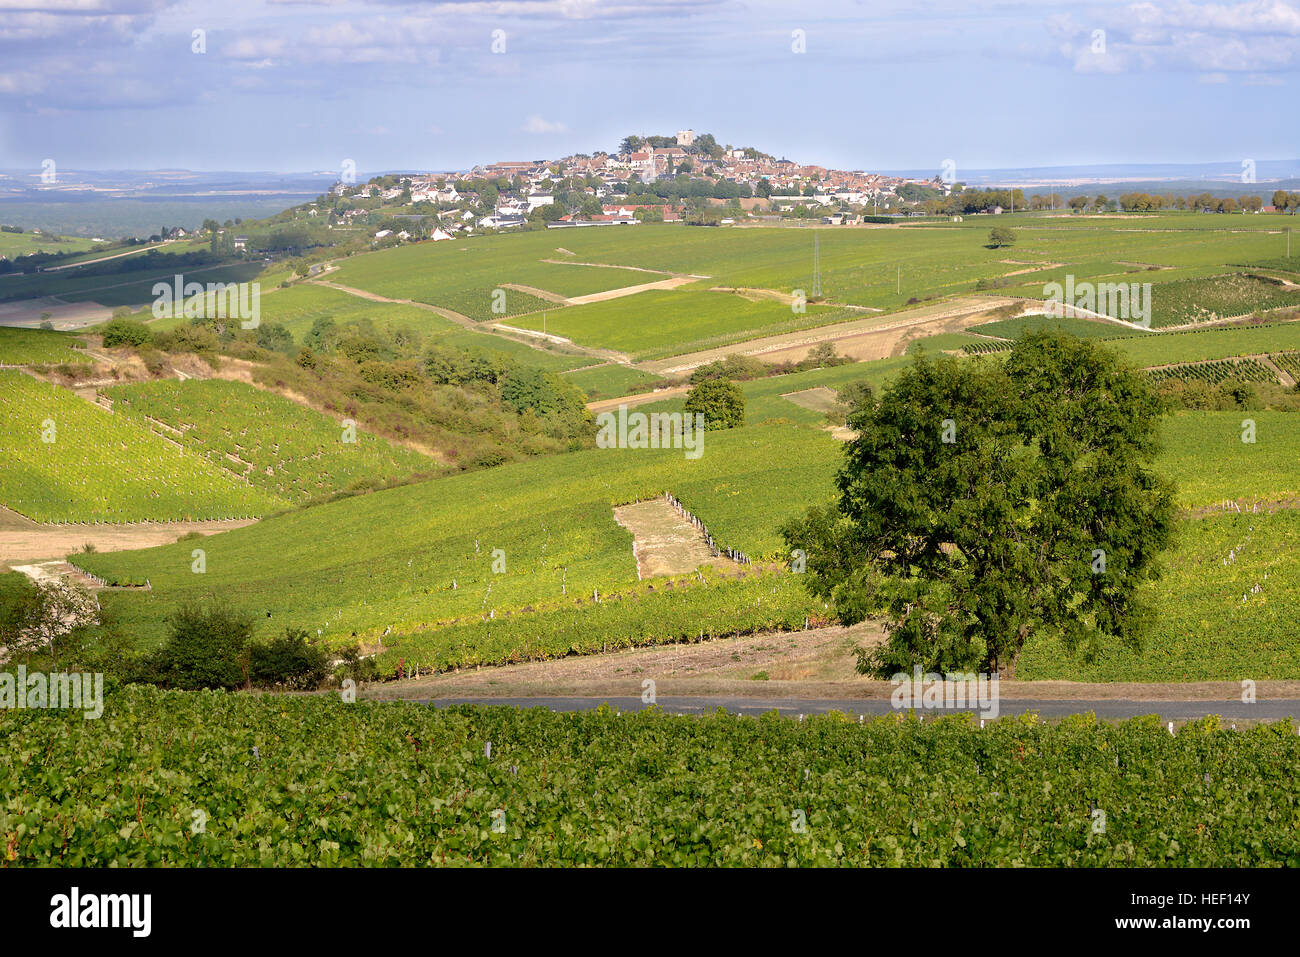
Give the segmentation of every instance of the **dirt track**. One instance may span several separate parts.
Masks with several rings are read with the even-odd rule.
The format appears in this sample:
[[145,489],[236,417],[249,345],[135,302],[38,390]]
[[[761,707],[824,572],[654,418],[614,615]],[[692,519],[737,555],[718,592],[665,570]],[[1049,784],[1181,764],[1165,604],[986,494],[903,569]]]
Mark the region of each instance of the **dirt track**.
[[805,357],[817,343],[830,342],[835,344],[841,353],[859,359],[878,359],[900,354],[911,339],[941,332],[957,331],[984,321],[998,308],[1015,304],[1023,304],[1025,300],[999,296],[970,296],[954,300],[881,316],[870,316],[836,324],[814,327],[796,332],[739,342],[731,345],[638,364],[637,369],[659,375],[682,373],[732,354],[756,356],[767,362],[796,361]]
[[648,283],[608,290],[583,296],[575,297],[564,300],[568,305],[580,305],[601,302],[620,298],[651,290],[676,288],[696,281],[695,277],[682,277],[678,276]]
[[255,520],[243,520],[161,523],[143,523],[124,525],[42,525],[0,506],[0,570],[16,563],[29,563],[40,560],[61,559],[90,543],[99,551],[129,550],[171,543],[182,535],[192,532],[208,535],[252,524]]
[[[872,646],[881,640],[880,628],[871,622],[847,628],[838,626],[634,649],[625,651],[454,672],[438,676],[368,686],[362,697],[390,699],[464,698],[514,696],[641,697],[644,679],[653,679],[658,696],[725,695],[750,698],[847,699],[888,699],[895,687],[889,682],[857,675],[855,648]],[[1009,680],[1000,682],[1001,698],[1052,701],[1184,701],[1241,702],[1241,682],[1151,683],[1097,683]],[[1300,697],[1300,681],[1260,681],[1256,688],[1260,700]]]

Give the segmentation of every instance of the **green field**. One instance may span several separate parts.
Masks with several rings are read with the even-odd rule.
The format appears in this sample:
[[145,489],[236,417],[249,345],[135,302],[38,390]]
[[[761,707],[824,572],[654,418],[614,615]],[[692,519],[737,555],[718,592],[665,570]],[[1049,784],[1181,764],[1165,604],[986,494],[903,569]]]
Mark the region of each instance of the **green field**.
[[[638,590],[629,534],[612,520],[611,506],[671,490],[707,523],[720,542],[757,558],[783,555],[776,526],[809,504],[827,499],[841,447],[820,430],[776,424],[707,435],[704,456],[691,462],[679,451],[598,449],[449,477],[284,514],[207,541],[207,574],[200,580],[189,571],[189,551],[182,544],[133,552],[74,556],[77,564],[110,581],[131,584],[150,579],[153,591],[110,594],[105,598],[146,644],[159,640],[165,615],[185,601],[223,592],[275,615],[259,628],[304,627],[337,641],[354,634],[367,639],[391,627],[387,660],[443,667],[681,638],[695,613],[706,635],[727,618],[717,610],[730,607],[737,623],[793,622],[815,607],[788,577],[765,585],[722,582],[722,591],[690,587],[691,606]],[[1242,443],[1240,413],[1184,413],[1168,420],[1158,469],[1178,482],[1180,506],[1189,507],[1300,495],[1300,430],[1292,429],[1288,413],[1257,412],[1257,443]],[[845,382],[866,371],[878,386],[890,370],[875,362],[869,370],[849,366],[754,381],[750,416],[761,415],[769,404],[785,420],[819,425],[826,417],[781,398],[782,393]],[[1158,604],[1162,629],[1187,628],[1195,609],[1196,582],[1178,579],[1177,589]],[[1204,549],[1213,524],[1198,519],[1184,523],[1185,548]],[[1278,603],[1281,614],[1300,613],[1289,598]],[[596,595],[609,598],[597,615],[589,605]],[[492,571],[496,558],[504,558],[504,572]],[[768,587],[766,608],[755,602]]]
[[1300,348],[1300,322],[1208,328],[1191,331],[1143,335],[1110,341],[1108,345],[1126,355],[1134,365],[1142,367],[1279,352]]
[[103,243],[94,243],[87,238],[54,235],[46,233],[36,233],[29,230],[20,233],[0,231],[0,257],[11,259],[36,253],[70,253],[102,247]]
[[0,431],[5,437],[5,454],[0,464],[0,504],[40,522],[130,522],[146,520],[189,520],[239,518],[264,514],[283,506],[271,495],[231,477],[229,473],[201,457],[185,451],[124,416],[115,415],[63,389],[12,371],[0,371]]
[[[543,233],[516,236],[504,235],[459,242],[426,243],[348,258],[328,279],[339,284],[364,289],[393,299],[406,299],[438,305],[478,320],[501,319],[534,311],[552,305],[532,294],[502,287],[503,282],[526,285],[566,297],[579,296],[652,281],[664,277],[626,270],[546,262],[542,260],[565,258],[555,250],[556,235]],[[504,310],[494,311],[494,291],[502,289]]]
[[258,261],[196,267],[166,267],[104,275],[83,276],[76,268],[55,273],[45,272],[0,280],[0,299],[9,300],[54,296],[70,302],[92,301],[108,307],[135,306],[152,303],[154,299],[153,288],[157,282],[173,283],[176,272],[181,272],[187,281],[207,283],[238,283],[258,280],[267,265]]
[[418,473],[432,473],[440,467],[430,458],[359,430],[347,442],[342,424],[287,399],[243,383],[220,380],[166,381],[116,386],[103,391],[113,402],[113,411],[182,444],[240,481],[246,481],[286,501],[305,501],[367,481],[384,482]]
[[0,327],[0,365],[26,365],[50,363],[89,362],[88,357],[79,348],[82,344],[80,340],[65,333],[48,330],[4,327]]
[[[339,328],[366,322],[381,332],[416,334],[427,344],[463,350],[496,353],[548,371],[561,371],[583,367],[599,360],[539,345],[531,345],[487,330],[472,331],[428,309],[408,304],[376,302],[318,284],[301,283],[263,295],[261,303],[262,322],[282,324],[299,344],[318,318],[331,319]],[[159,320],[153,324],[163,328],[177,324],[176,320]]]
[[634,394],[649,390],[658,381],[658,377],[615,362],[565,373],[565,379],[584,391],[590,400],[610,398]]
[[579,344],[625,352],[639,359],[654,359],[843,320],[861,318],[860,313],[809,305],[805,314],[793,313],[791,306],[770,299],[750,300],[728,292],[700,290],[653,290],[618,299],[548,311],[515,321],[516,325],[569,338]]
[[1016,677],[1021,679],[1111,682],[1296,679],[1300,676],[1300,648],[1294,623],[1300,619],[1300,513],[1290,510],[1273,513],[1232,513],[1186,521],[1180,524],[1175,544],[1163,557],[1164,578],[1146,593],[1160,613],[1140,650],[1117,647],[1105,649],[1093,664],[1081,664],[1071,660],[1056,642],[1028,642]]
[[1215,385],[1232,382],[1274,383],[1279,381],[1276,373],[1271,368],[1256,360],[1247,358],[1205,362],[1148,370],[1147,374],[1156,381],[1176,380],[1185,381],[1199,381]]
[[970,327],[969,332],[977,335],[1016,339],[1028,333],[1046,330],[1066,333],[1082,338],[1110,338],[1134,336],[1134,331],[1130,328],[1106,321],[1071,317],[1061,318],[1036,315],[1031,315],[1011,319],[999,320]]
[[1300,739],[1289,721],[1236,733],[1207,718],[1170,734],[1155,716],[1107,726],[1084,714],[1049,726],[1031,717],[1002,719],[983,728],[967,718],[849,720],[839,713],[798,721],[771,713],[760,718],[551,711],[340,702],[338,697],[166,693],[132,687],[109,696],[99,721],[53,710],[4,710],[0,730],[14,759],[0,764],[0,830],[9,835],[8,863],[18,866],[745,866],[1300,866],[1292,774],[1300,756]]
[[[1213,504],[1224,499],[1251,501],[1289,499],[1300,495],[1300,426],[1294,413],[1270,411],[1242,411],[1238,412],[1181,412],[1167,419],[1163,431],[1163,447],[1157,461],[1159,469],[1174,478],[1178,485],[1178,504],[1187,508]],[[1255,424],[1254,442],[1243,442],[1246,420]]]
[[[569,296],[660,279],[655,273],[603,270],[581,264],[596,263],[707,277],[699,285],[809,292],[813,287],[813,235],[820,236],[820,283],[827,302],[895,311],[914,302],[984,291],[1042,299],[1045,284],[1073,275],[1078,282],[1153,282],[1155,324],[1164,326],[1300,302],[1300,294],[1254,279],[1220,279],[1238,263],[1268,261],[1285,253],[1277,215],[1236,218],[1171,213],[1132,217],[1000,216],[996,221],[1012,227],[1017,236],[1014,246],[995,249],[986,244],[992,217],[868,229],[804,228],[709,229],[650,223],[631,230],[544,231],[384,250],[347,259],[330,279],[391,297],[432,303],[482,320],[499,318],[540,329],[540,310],[547,308],[547,331],[643,357],[662,356],[743,339],[758,329],[781,332],[781,323],[760,316],[737,333],[728,311],[656,293],[561,311],[526,293],[506,290],[504,314],[491,313],[491,291],[514,282]],[[664,336],[664,312],[686,335]],[[815,318],[805,315],[787,328],[807,327]],[[667,308],[681,303],[688,315]]]
[[[839,448],[818,431],[747,429],[728,434],[708,433],[701,458],[691,461],[675,450],[597,449],[452,476],[287,513],[207,541],[207,575],[193,576],[186,544],[138,551],[76,556],[77,563],[105,579],[127,583],[152,580],[152,592],[113,594],[110,601],[149,641],[161,635],[159,616],[188,599],[224,592],[277,613],[262,626],[275,631],[290,623],[333,638],[373,635],[391,626],[396,631],[414,631],[459,618],[475,618],[547,603],[558,605],[633,586],[637,579],[630,534],[613,520],[612,506],[671,491],[708,519],[718,540],[756,556],[781,550],[775,527],[784,516],[829,493],[830,469]],[[504,551],[505,572],[493,572],[496,549]]]

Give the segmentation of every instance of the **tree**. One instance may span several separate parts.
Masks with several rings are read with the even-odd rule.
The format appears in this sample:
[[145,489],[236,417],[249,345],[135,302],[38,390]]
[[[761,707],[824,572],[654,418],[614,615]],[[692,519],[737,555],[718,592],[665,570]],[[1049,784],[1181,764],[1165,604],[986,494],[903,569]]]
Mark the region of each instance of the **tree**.
[[98,623],[100,608],[97,598],[85,588],[64,576],[54,579],[44,579],[12,595],[6,594],[6,613],[0,616],[0,643],[7,653],[40,653],[48,655],[57,669],[60,641],[74,630]]
[[989,234],[989,246],[996,248],[1015,245],[1016,235],[1014,231],[1008,227],[1000,226],[992,228]]
[[265,644],[252,644],[249,653],[251,682],[263,687],[280,686],[289,690],[310,691],[319,687],[328,674],[329,655],[324,649],[308,641],[308,634],[305,630],[288,627],[282,635]]
[[1098,194],[1094,200],[1094,205],[1099,211],[1105,209],[1109,201],[1108,197],[1103,194]]
[[847,446],[837,477],[838,500],[782,527],[787,545],[807,553],[807,585],[815,596],[833,602],[840,620],[849,625],[876,613],[886,616],[887,641],[873,652],[860,654],[859,670],[885,675],[920,667],[941,672],[988,670],[1012,678],[1025,642],[1059,640],[1067,651],[1093,656],[1111,639],[1137,647],[1148,615],[1140,599],[1141,585],[1157,577],[1156,557],[1169,541],[1175,515],[1171,485],[1151,470],[1163,403],[1145,378],[1096,341],[1042,331],[1019,339],[1005,363],[920,357],[876,400],[866,398],[848,421],[860,436]]
[[155,678],[162,685],[183,690],[197,690],[207,688],[233,689],[246,682],[247,651],[252,639],[252,618],[221,606],[205,607],[190,605],[179,609],[169,621],[169,636],[153,660]]
[[745,397],[743,391],[729,379],[710,379],[700,383],[690,390],[685,401],[685,412],[690,415],[703,414],[706,428],[711,430],[735,428],[744,424],[745,412]]

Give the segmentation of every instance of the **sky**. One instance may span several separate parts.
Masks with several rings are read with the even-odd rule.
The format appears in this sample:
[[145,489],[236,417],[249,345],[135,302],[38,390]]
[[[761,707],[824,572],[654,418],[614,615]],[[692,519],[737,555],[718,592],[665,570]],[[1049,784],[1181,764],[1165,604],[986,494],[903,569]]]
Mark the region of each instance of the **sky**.
[[524,0],[409,3],[387,0],[0,0],[0,168],[38,169],[47,157],[64,169],[339,170],[350,159],[361,176],[381,170],[451,170],[501,160],[529,160],[615,148],[627,133],[712,132],[721,143],[757,147],[780,157],[845,169],[970,169],[1111,163],[1189,163],[1300,158],[1300,0],[1091,2],[1068,0],[869,0]]

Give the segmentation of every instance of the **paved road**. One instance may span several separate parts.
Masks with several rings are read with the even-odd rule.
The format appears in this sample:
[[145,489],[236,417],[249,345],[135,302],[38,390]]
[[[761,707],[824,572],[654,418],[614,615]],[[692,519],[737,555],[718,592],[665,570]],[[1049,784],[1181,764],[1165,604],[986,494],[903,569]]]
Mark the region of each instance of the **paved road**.
[[[1250,705],[1237,700],[1213,701],[1179,701],[1100,699],[1004,699],[999,702],[999,715],[1020,714],[1032,711],[1049,718],[1092,711],[1100,718],[1117,719],[1156,714],[1166,721],[1186,721],[1214,713],[1227,720],[1237,719],[1274,721],[1300,715],[1300,699],[1260,700]],[[851,715],[886,715],[894,711],[889,699],[823,699],[720,697],[676,697],[660,696],[657,703],[666,712],[678,714],[696,714],[708,709],[722,708],[730,712],[754,716],[773,710],[790,715],[823,713],[835,709]],[[623,711],[639,711],[649,707],[638,697],[589,698],[584,697],[425,698],[421,703],[439,706],[474,704],[522,707],[545,707],[557,711],[591,710],[606,702],[613,708]],[[956,710],[978,711],[974,707]],[[920,712],[938,715],[940,711]]]

